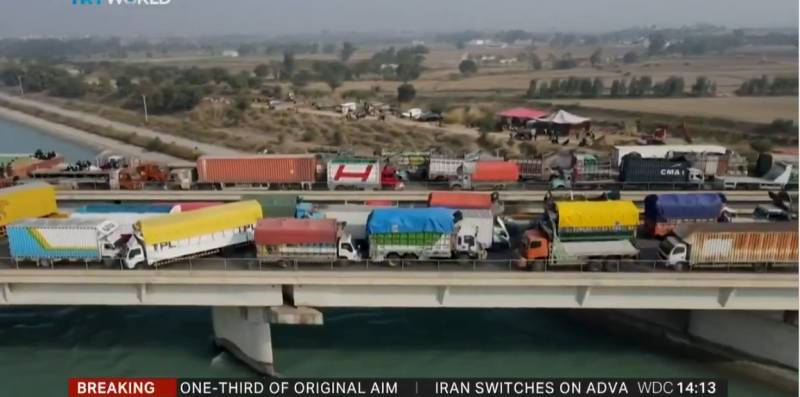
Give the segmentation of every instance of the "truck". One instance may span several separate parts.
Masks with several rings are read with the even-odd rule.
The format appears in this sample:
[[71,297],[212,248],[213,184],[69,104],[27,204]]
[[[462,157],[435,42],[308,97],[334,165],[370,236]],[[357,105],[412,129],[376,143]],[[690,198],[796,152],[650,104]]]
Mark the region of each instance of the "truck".
[[164,213],[154,212],[149,213],[145,212],[131,212],[127,213],[123,212],[103,213],[84,213],[76,212],[69,215],[66,219],[77,220],[84,220],[107,221],[113,222],[117,227],[109,237],[110,240],[118,242],[126,242],[133,234],[133,228],[136,223],[143,219],[164,215]]
[[727,176],[719,178],[717,185],[723,189],[730,190],[744,188],[771,190],[781,190],[787,187],[792,180],[793,174],[793,166],[785,163],[775,162],[769,170],[762,175],[756,176]]
[[429,207],[443,207],[455,209],[470,209],[487,210],[492,209],[499,198],[499,194],[496,192],[491,193],[475,192],[462,192],[437,191],[429,193],[428,204]]
[[110,266],[118,256],[121,250],[116,243],[119,235],[115,234],[119,226],[114,222],[102,219],[27,219],[8,226],[8,237],[10,253],[16,262],[27,261],[35,261],[38,266],[49,267],[60,261],[102,262]]
[[0,189],[0,236],[5,235],[5,229],[10,224],[26,218],[39,218],[48,216],[57,213],[56,194],[54,187],[46,183],[40,182],[34,182]]
[[786,266],[798,266],[798,221],[791,222],[747,223],[692,223],[678,225],[670,236],[663,240],[658,247],[658,255],[666,266],[677,271],[706,267],[711,268],[750,267],[757,271],[765,271],[771,267]]
[[263,216],[261,205],[257,201],[251,200],[225,204],[201,209],[194,211],[170,214],[139,220],[133,227],[133,238],[129,239],[123,255],[123,262],[126,268],[133,269],[143,264],[153,267],[187,258],[208,255],[224,249],[229,249],[239,245],[249,244],[253,242],[255,225]]
[[367,235],[366,231],[367,223],[370,213],[374,210],[387,207],[379,206],[373,206],[346,204],[344,205],[330,205],[317,209],[323,219],[334,219],[339,223],[343,225],[343,232],[351,235],[352,239],[358,243],[365,243],[367,239]]
[[255,242],[257,257],[260,263],[275,263],[283,267],[287,267],[293,262],[328,262],[357,261],[361,260],[361,256],[352,240],[351,236],[343,231],[334,219],[306,219],[284,218],[269,218],[260,220],[255,227]]
[[372,210],[367,223],[367,232],[369,244],[369,259],[376,262],[384,262],[391,266],[397,266],[401,260],[457,259],[461,260],[474,259],[485,259],[487,255],[485,246],[479,242],[478,235],[482,232],[471,227],[463,227],[461,212],[443,208],[383,208]]
[[202,156],[198,158],[196,166],[198,183],[208,186],[223,188],[230,186],[269,187],[311,189],[317,178],[317,157],[312,154],[293,155],[259,154],[257,155],[221,156]]
[[439,207],[460,210],[465,220],[469,218],[481,224],[481,229],[486,230],[492,229],[491,239],[481,241],[486,247],[499,246],[510,247],[510,237],[505,223],[497,214],[502,213],[503,207],[498,201],[499,196],[497,192],[492,193],[454,192],[432,192],[429,196],[428,207]]
[[491,210],[460,209],[461,219],[460,227],[467,232],[472,230],[479,244],[487,249],[498,247],[510,248],[511,244],[510,235],[504,222],[500,217],[495,216]]
[[75,213],[86,214],[92,214],[139,213],[149,213],[168,214],[173,212],[175,205],[170,203],[136,204],[131,203],[119,204],[97,203],[93,204],[88,204],[81,207],[74,211]]
[[632,242],[639,224],[639,210],[632,201],[559,201],[554,203],[554,210],[546,212],[543,219],[533,228],[524,232],[520,245],[520,256],[519,267],[539,271],[549,268],[561,268],[586,265],[590,271],[609,270],[618,269],[622,260],[638,258],[639,250]]
[[373,159],[340,159],[330,160],[327,165],[327,185],[330,190],[355,189],[358,190],[402,190],[405,184],[398,178],[396,170],[392,167],[388,166],[382,166],[381,161]]
[[706,181],[701,171],[691,167],[689,162],[682,160],[665,159],[657,158],[643,158],[637,154],[629,154],[623,159],[620,167],[619,178],[624,185],[646,186],[661,185],[702,188],[705,185]]
[[459,169],[457,176],[449,181],[449,188],[452,190],[503,190],[509,185],[515,184],[519,181],[520,175],[518,166],[516,163],[508,161],[476,161],[472,167],[467,166],[466,164]]
[[644,214],[645,222],[645,228],[650,235],[657,238],[668,236],[677,224],[707,222],[730,221],[736,212],[726,205],[727,199],[725,195],[720,193],[689,193],[687,194],[653,194],[646,196],[644,202],[645,210]]
[[705,154],[724,155],[729,151],[724,146],[716,145],[631,145],[629,146],[615,146],[612,152],[612,165],[618,167],[622,165],[622,161],[624,157],[630,154],[637,153],[641,158],[666,159],[671,158],[678,154]]

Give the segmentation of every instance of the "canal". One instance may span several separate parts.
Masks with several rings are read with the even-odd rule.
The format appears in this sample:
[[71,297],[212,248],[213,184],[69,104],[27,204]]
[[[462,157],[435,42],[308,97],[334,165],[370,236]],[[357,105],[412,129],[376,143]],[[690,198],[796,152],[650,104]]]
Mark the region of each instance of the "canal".
[[[487,309],[404,309],[370,310],[339,309],[325,311],[325,326],[274,326],[273,343],[277,368],[284,376],[295,377],[715,377],[729,379],[730,396],[741,397],[789,396],[766,386],[723,371],[721,363],[678,354],[667,345],[660,347],[661,342],[620,336],[599,330],[582,319],[580,313],[551,310]],[[203,308],[151,308],[49,307],[45,308],[12,308],[0,310],[0,382],[6,395],[45,396],[62,395],[66,389],[66,378],[80,376],[242,377],[255,375],[231,356],[214,348],[210,311]],[[91,158],[96,152],[20,125],[0,120],[0,152],[30,152],[38,148],[61,152],[71,160]]]

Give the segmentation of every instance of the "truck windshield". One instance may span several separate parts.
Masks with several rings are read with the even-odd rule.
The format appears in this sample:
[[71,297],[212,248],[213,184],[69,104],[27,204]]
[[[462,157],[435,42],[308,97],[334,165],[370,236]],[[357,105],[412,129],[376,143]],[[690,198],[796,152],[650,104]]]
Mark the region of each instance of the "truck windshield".
[[665,238],[659,245],[659,250],[665,253],[669,254],[674,246],[670,238]]
[[141,254],[141,250],[140,248],[136,248],[138,249],[131,250],[128,255],[128,258],[131,259]]

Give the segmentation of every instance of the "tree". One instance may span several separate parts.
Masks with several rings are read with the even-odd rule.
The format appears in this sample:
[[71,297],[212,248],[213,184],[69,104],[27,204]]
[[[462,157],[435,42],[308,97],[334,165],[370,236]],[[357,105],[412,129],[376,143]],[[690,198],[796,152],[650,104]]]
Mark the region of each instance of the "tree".
[[478,66],[476,62],[470,59],[462,60],[459,66],[459,70],[463,75],[467,76],[478,72]]
[[694,84],[691,88],[691,94],[698,97],[707,96],[711,95],[711,90],[712,86],[711,82],[707,77],[703,76],[699,76]]
[[592,84],[592,97],[597,98],[603,96],[605,89],[602,79],[598,78],[595,78]]
[[285,50],[283,56],[283,61],[281,65],[281,78],[285,80],[291,79],[295,71],[296,65],[295,57],[294,53],[290,50]]
[[263,78],[267,77],[270,73],[270,71],[271,71],[269,66],[265,64],[260,64],[255,67],[254,71],[255,75]]
[[623,62],[626,64],[631,64],[639,62],[639,55],[638,53],[634,51],[630,51],[623,56]]
[[527,98],[535,98],[538,93],[537,89],[538,81],[537,79],[534,79],[530,80],[528,89],[526,95]]
[[291,82],[294,87],[298,89],[305,87],[309,82],[313,78],[310,72],[306,70],[301,70],[293,75]]
[[590,62],[592,66],[597,66],[601,64],[602,62],[602,48],[598,48],[591,54],[590,58]]
[[322,48],[322,52],[326,54],[331,54],[335,53],[336,49],[336,48],[335,44],[331,43],[325,43]]
[[323,63],[319,63],[318,70],[321,79],[334,91],[342,85],[347,76],[348,72],[347,68],[342,62],[327,62]]
[[240,56],[248,56],[256,54],[258,50],[257,46],[253,44],[243,44],[237,50]]
[[571,69],[577,67],[577,61],[575,61],[570,53],[564,53],[561,58],[556,60],[554,64],[554,69]]
[[49,90],[50,95],[67,98],[78,98],[84,96],[87,91],[87,86],[81,78],[75,77],[68,77],[64,78],[57,78],[52,82],[52,86]]
[[133,91],[133,86],[131,78],[126,75],[121,75],[116,79],[117,93],[121,98],[127,97]]
[[531,52],[529,58],[529,63],[530,67],[534,70],[541,70],[542,68],[542,62],[538,55],[534,52]]
[[398,101],[401,102],[408,102],[414,99],[416,95],[416,91],[413,85],[408,83],[404,83],[397,87]]
[[356,51],[357,49],[351,42],[347,41],[344,41],[339,56],[342,61],[343,62],[347,62]]
[[403,63],[398,65],[396,72],[398,79],[406,83],[409,81],[417,79],[421,73],[421,66],[415,63]]
[[612,83],[610,90],[610,96],[613,97],[620,97],[624,95],[625,93],[624,84],[624,80],[614,80]]

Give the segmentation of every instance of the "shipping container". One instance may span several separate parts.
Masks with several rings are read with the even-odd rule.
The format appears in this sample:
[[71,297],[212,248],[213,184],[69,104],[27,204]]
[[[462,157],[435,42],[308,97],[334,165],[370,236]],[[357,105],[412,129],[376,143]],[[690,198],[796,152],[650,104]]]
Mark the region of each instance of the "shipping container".
[[558,236],[562,241],[575,240],[609,239],[614,238],[626,239],[633,237],[639,224],[639,208],[631,201],[615,200],[611,201],[561,201],[555,202],[556,213],[547,215],[554,218]]
[[36,183],[24,184],[0,189],[0,235],[2,235],[6,226],[14,222],[27,218],[38,218],[47,216],[57,212],[56,195],[55,189],[51,185],[44,183],[38,182]]
[[717,222],[724,216],[723,212],[727,211],[725,195],[718,193],[688,193],[686,194],[665,194],[649,195],[645,197],[645,226],[650,235],[657,237],[663,237],[669,234],[677,224],[692,222]]
[[317,179],[317,158],[313,155],[249,155],[247,156],[202,156],[197,161],[197,168],[199,183],[205,183],[227,185],[299,186],[303,188],[310,188]]
[[382,169],[380,161],[371,159],[336,159],[328,162],[327,169],[327,174],[328,188],[332,190],[343,188],[367,189],[366,190],[381,188],[381,181]]
[[40,159],[33,157],[23,157],[12,160],[7,167],[9,171],[8,176],[12,177],[25,178],[29,177],[34,171],[51,169],[64,164],[64,160],[63,156],[56,154],[56,156],[50,159]]
[[134,225],[134,238],[130,239],[123,255],[123,262],[127,268],[134,268],[143,263],[153,266],[187,257],[202,256],[227,248],[253,242],[255,225],[263,216],[261,206],[258,202],[251,200],[204,208],[192,212],[169,214],[141,220]]
[[691,181],[696,182],[702,182],[697,180],[698,176],[693,173],[688,162],[662,159],[652,159],[640,158],[635,155],[630,155],[623,160],[620,172],[620,180],[625,183],[634,184],[686,184]]
[[721,155],[726,154],[727,150],[724,146],[714,145],[643,145],[639,146],[615,146],[612,153],[612,161],[615,166],[620,166],[624,157],[630,154],[637,153],[643,158],[665,159],[671,157],[671,154],[682,153],[701,153]]
[[360,253],[348,234],[340,232],[339,226],[334,219],[318,219],[271,218],[259,221],[255,229],[255,241],[257,256],[260,262],[276,262],[285,267],[292,262],[310,262],[344,260],[361,260]]
[[118,225],[111,221],[100,219],[30,219],[8,225],[8,235],[10,254],[17,260],[36,260],[39,264],[46,265],[61,260],[84,260],[93,261],[110,260],[116,257],[120,250],[114,246],[115,241],[113,237]]
[[168,214],[172,212],[175,206],[174,204],[170,203],[140,204],[126,203],[128,204],[112,204],[98,203],[96,204],[89,204],[79,208],[74,212],[79,213],[86,214],[139,213],[157,213]]
[[770,266],[798,266],[798,222],[771,222],[769,223],[699,223],[678,225],[670,236],[659,245],[659,256],[669,266],[679,270],[697,266],[719,267],[736,266],[751,266],[758,270],[764,270]]
[[471,175],[473,182],[494,182],[498,181],[507,182],[514,182],[518,181],[520,175],[518,166],[514,162],[506,161],[479,161],[475,163],[475,168],[470,175]]
[[454,209],[492,209],[494,202],[492,197],[492,193],[476,193],[454,192],[443,191],[439,192],[433,192],[429,194],[428,207],[442,207]]
[[222,202],[182,202],[174,205],[172,209],[171,213],[189,212],[194,211],[205,208],[225,204]]

